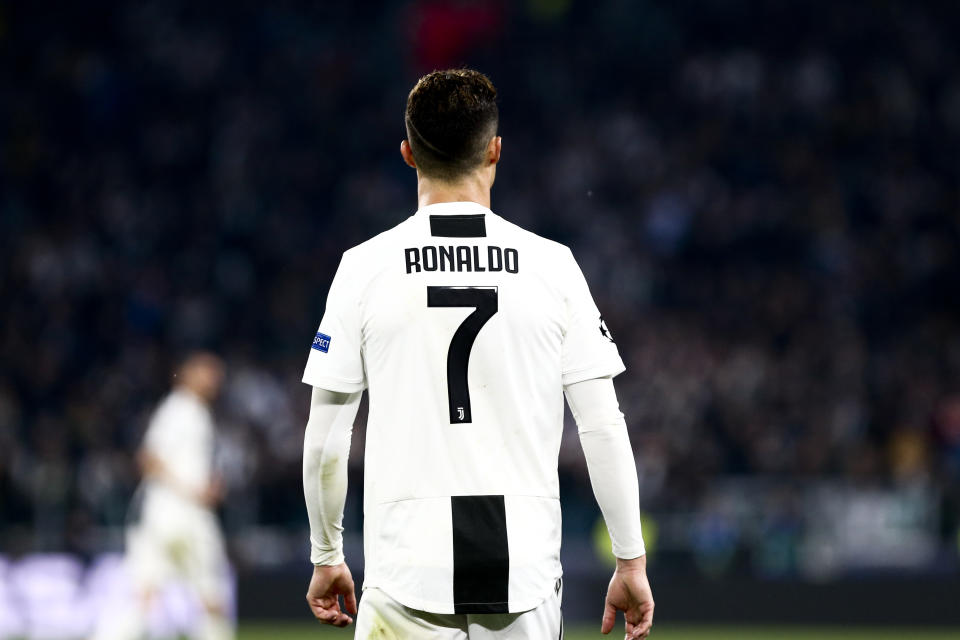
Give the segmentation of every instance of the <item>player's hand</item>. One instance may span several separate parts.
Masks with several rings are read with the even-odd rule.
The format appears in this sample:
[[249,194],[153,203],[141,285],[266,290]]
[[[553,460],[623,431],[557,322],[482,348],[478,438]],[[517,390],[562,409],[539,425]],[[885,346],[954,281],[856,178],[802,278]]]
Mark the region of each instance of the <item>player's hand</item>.
[[309,606],[316,619],[325,624],[331,624],[338,627],[343,627],[353,622],[353,618],[342,611],[339,596],[343,596],[346,612],[355,616],[357,612],[357,604],[351,572],[345,563],[332,566],[315,566],[306,597]]
[[617,610],[623,610],[626,622],[625,640],[645,639],[650,633],[653,619],[654,604],[651,588],[646,573],[646,555],[632,560],[617,559],[617,568],[611,579],[606,598],[601,630],[603,634],[608,634],[614,627]]

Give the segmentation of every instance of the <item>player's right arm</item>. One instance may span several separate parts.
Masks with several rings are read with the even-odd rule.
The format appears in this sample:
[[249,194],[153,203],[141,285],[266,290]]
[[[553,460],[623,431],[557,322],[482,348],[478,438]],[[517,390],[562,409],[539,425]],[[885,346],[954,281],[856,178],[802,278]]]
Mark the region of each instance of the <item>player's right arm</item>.
[[611,538],[613,552],[617,559],[617,567],[609,585],[601,629],[605,635],[613,629],[617,610],[623,610],[626,623],[626,639],[646,638],[652,625],[654,604],[646,570],[645,546],[641,533],[638,484],[635,464],[624,418],[620,411],[612,379],[605,377],[577,382],[565,386],[565,395],[577,423],[581,444],[584,451],[593,490],[604,517]]
[[305,498],[311,530],[311,558],[314,570],[306,597],[312,613],[322,622],[344,627],[354,620],[341,609],[339,597],[343,595],[346,612],[356,615],[356,601],[352,577],[343,557],[342,540],[342,519],[347,487],[347,463],[353,424],[366,381],[361,350],[362,341],[357,276],[363,272],[351,258],[352,252],[344,254],[328,293],[325,312],[310,350],[302,381],[312,386],[311,407],[304,440],[303,475]]
[[342,521],[347,489],[347,467],[353,423],[357,413],[362,392],[342,393],[313,387],[310,412],[304,438],[303,471],[304,495],[310,524],[311,560],[314,565],[314,571],[306,597],[311,610],[320,622],[344,627],[354,620],[341,609],[339,596],[343,596],[346,611],[356,616],[357,607],[352,576],[344,561],[342,537]]

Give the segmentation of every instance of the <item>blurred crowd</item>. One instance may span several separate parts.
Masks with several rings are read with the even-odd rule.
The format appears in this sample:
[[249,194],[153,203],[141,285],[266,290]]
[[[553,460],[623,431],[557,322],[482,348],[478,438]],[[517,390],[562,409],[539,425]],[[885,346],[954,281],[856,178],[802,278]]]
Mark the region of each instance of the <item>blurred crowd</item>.
[[[299,452],[310,391],[298,381],[341,252],[413,214],[416,178],[399,158],[405,95],[420,73],[465,63],[485,71],[501,91],[502,158],[492,208],[508,219],[573,248],[629,369],[616,381],[637,457],[645,511],[702,514],[719,477],[830,479],[853,485],[920,488],[935,501],[935,536],[956,555],[960,510],[960,117],[960,7],[949,3],[803,3],[528,0],[521,2],[205,3],[135,2],[0,4],[0,408],[0,548],[10,552],[61,548],[88,554],[118,543],[138,477],[132,458],[151,410],[170,386],[173,363],[191,347],[213,348],[229,362],[229,382],[217,410],[221,432],[217,459],[230,491],[222,511],[240,561],[261,561],[272,553],[267,531],[304,531]],[[561,475],[571,536],[588,532],[587,515],[595,513],[576,436],[570,430],[561,453]],[[359,522],[360,466],[356,455],[347,527]]]

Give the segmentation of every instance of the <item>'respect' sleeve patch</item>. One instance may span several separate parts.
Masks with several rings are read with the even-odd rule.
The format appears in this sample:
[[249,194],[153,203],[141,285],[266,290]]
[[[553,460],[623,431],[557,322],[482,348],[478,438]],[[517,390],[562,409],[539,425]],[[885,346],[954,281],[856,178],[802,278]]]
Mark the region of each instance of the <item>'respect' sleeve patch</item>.
[[330,348],[331,337],[318,331],[315,337],[311,348],[326,354]]

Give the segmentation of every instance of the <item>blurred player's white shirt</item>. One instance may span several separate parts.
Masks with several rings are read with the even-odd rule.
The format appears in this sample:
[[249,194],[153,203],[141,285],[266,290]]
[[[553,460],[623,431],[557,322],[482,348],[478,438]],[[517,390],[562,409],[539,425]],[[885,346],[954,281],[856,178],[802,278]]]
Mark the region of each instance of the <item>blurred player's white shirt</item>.
[[340,393],[370,389],[365,458],[365,587],[377,587],[408,607],[438,613],[502,613],[532,610],[555,589],[560,575],[561,521],[557,469],[563,419],[563,385],[620,373],[625,368],[569,248],[530,233],[472,202],[425,206],[403,223],[344,253],[328,295],[326,310],[310,353],[303,382]]
[[[203,601],[219,606],[227,600],[230,588],[224,545],[215,513],[193,497],[203,491],[211,481],[214,432],[212,414],[206,403],[190,391],[179,389],[173,391],[161,402],[152,415],[142,446],[145,451],[159,460],[173,481],[147,476],[143,483],[143,505],[139,520],[132,523],[127,532],[127,566],[139,592],[154,592],[172,579],[179,579],[192,586]],[[94,640],[127,640],[146,636],[149,615],[139,606],[128,606],[119,611],[108,610],[100,619],[93,636]],[[233,637],[229,622],[220,615],[201,610],[197,638],[228,640]]]
[[[144,438],[143,446],[144,450],[161,461],[167,473],[172,476],[177,486],[197,495],[211,482],[214,432],[212,415],[206,403],[193,393],[183,389],[177,389],[170,393],[155,410]],[[176,488],[161,480],[148,478],[145,481],[144,509],[143,520],[148,523],[156,517],[167,519],[177,516],[189,517],[194,513],[208,510]]]
[[146,477],[144,484],[144,499],[141,517],[128,531],[128,553],[130,565],[136,582],[142,586],[157,586],[176,576],[184,578],[196,588],[203,598],[211,602],[221,602],[225,596],[226,559],[222,537],[215,512],[194,497],[205,489],[212,480],[214,425],[211,412],[207,404],[190,391],[179,389],[173,391],[155,410],[144,438],[143,447],[149,454],[159,459],[173,483],[163,479]]

